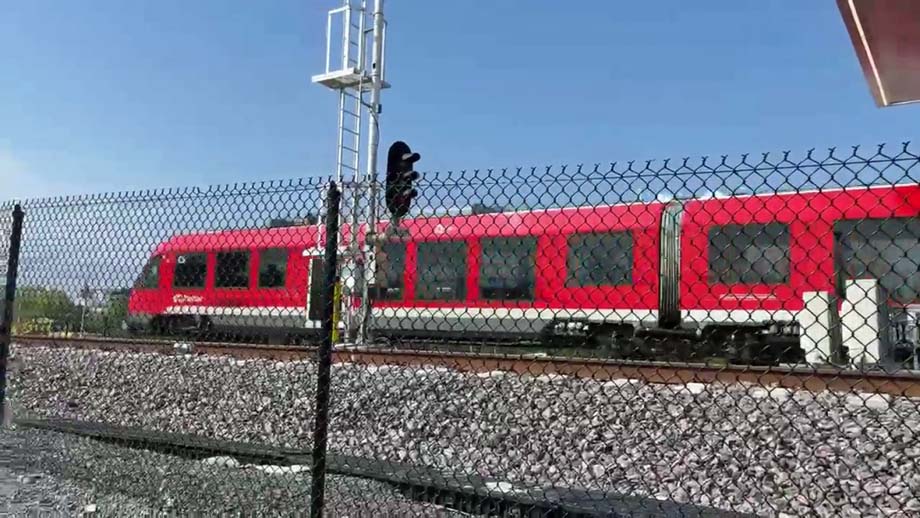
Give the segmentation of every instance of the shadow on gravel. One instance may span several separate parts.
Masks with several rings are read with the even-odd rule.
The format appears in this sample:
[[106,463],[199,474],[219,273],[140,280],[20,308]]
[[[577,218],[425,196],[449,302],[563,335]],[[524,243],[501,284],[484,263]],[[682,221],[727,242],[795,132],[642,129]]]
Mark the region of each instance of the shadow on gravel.
[[[64,420],[22,420],[16,426],[30,430],[17,433],[33,442],[31,450],[42,459],[42,471],[63,475],[68,479],[88,482],[127,499],[117,505],[180,512],[240,512],[275,515],[306,512],[309,502],[310,452],[209,439],[195,436]],[[371,515],[466,516],[470,514],[486,516],[671,516],[678,517],[743,516],[695,506],[602,492],[563,488],[530,487],[478,477],[460,477],[419,466],[341,455],[329,455],[329,512],[334,516],[366,512]]]

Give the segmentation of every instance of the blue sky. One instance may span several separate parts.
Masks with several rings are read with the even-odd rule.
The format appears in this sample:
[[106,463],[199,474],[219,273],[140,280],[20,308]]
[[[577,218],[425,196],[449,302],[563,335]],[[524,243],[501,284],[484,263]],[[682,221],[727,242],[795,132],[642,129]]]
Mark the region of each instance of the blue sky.
[[[423,154],[422,170],[436,170],[729,154],[903,141],[917,136],[920,106],[875,108],[834,1],[677,1],[457,1],[389,0],[388,76],[394,87],[383,96],[382,144],[402,138]],[[49,195],[330,174],[334,164],[336,101],[334,94],[309,81],[323,67],[325,11],[339,4],[334,0],[279,0],[263,2],[216,0],[95,0],[91,2],[34,0],[3,3],[0,31],[0,198]]]

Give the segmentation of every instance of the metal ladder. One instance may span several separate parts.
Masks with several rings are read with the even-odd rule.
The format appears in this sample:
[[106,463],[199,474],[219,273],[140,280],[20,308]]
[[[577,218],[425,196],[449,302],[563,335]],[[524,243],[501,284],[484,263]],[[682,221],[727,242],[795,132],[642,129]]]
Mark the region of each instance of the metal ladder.
[[362,142],[364,102],[363,94],[366,88],[364,70],[366,33],[366,9],[365,0],[356,4],[351,0],[344,0],[345,5],[337,10],[331,11],[331,15],[337,11],[343,13],[342,56],[342,69],[357,72],[357,80],[351,85],[339,88],[339,111],[336,161],[336,180],[340,186],[346,181],[358,182],[360,175],[361,158],[360,147]]
[[356,93],[344,89],[340,91],[338,131],[336,159],[336,181],[341,186],[345,180],[355,181],[360,173],[360,154],[359,147],[361,143],[363,124],[362,110],[363,102],[363,96],[360,92]]

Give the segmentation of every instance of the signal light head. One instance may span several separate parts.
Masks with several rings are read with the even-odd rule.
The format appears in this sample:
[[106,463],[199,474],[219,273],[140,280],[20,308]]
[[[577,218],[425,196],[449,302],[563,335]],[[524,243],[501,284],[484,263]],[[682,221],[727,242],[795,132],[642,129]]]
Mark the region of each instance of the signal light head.
[[417,191],[413,187],[413,183],[421,177],[413,168],[414,163],[420,160],[420,154],[412,151],[405,142],[398,141],[389,147],[387,164],[386,185],[386,201],[387,207],[393,219],[400,219],[409,212],[413,198],[417,196]]

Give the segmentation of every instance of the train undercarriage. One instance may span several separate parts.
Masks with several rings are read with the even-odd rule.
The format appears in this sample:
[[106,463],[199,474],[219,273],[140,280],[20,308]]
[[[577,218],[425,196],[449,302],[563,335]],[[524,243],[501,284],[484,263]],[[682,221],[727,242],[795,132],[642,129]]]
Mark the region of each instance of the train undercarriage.
[[[409,328],[390,325],[374,329],[375,343],[401,347],[410,346],[413,341],[424,341],[429,347],[442,343],[488,344],[508,347],[510,352],[516,347],[591,350],[596,356],[632,360],[697,362],[720,360],[730,363],[760,365],[799,363],[806,359],[800,344],[797,325],[787,322],[766,322],[761,324],[733,325],[714,324],[698,327],[663,328],[638,326],[628,322],[599,322],[582,319],[561,319],[527,326],[528,331],[475,329],[456,330],[450,326],[428,325]],[[232,341],[290,345],[315,343],[319,337],[318,328],[267,325],[255,326],[218,326],[206,315],[163,315],[153,317],[144,325],[130,327],[134,334],[214,341]]]
[[553,346],[562,346],[573,343],[582,343],[610,357],[628,359],[660,361],[698,362],[719,359],[730,363],[763,365],[771,365],[802,362],[805,358],[794,324],[782,322],[771,322],[747,325],[709,325],[702,327],[657,328],[635,326],[629,323],[599,323],[582,320],[553,321],[541,334],[541,342]]
[[[650,361],[697,362],[719,361],[734,364],[767,365],[814,363],[803,348],[804,332],[796,321],[777,321],[730,323],[716,321],[700,323],[681,322],[678,326],[645,326],[640,323],[567,318],[545,320],[505,319],[439,319],[413,316],[387,319],[375,319],[372,323],[374,345],[400,347],[448,347],[452,344],[493,346],[512,354],[519,351],[574,354],[583,352],[597,357]],[[245,342],[283,345],[316,344],[320,338],[318,322],[308,322],[311,326],[293,324],[289,321],[261,321],[256,325],[227,325],[206,315],[177,314],[153,316],[125,328],[133,334],[213,341]],[[915,315],[906,323],[900,313],[892,316],[888,333],[883,341],[887,343],[874,362],[886,367],[917,368],[919,326]],[[863,362],[858,359],[860,352],[849,350],[845,339],[818,362],[841,365]],[[811,327],[826,332],[826,328],[820,325]]]

